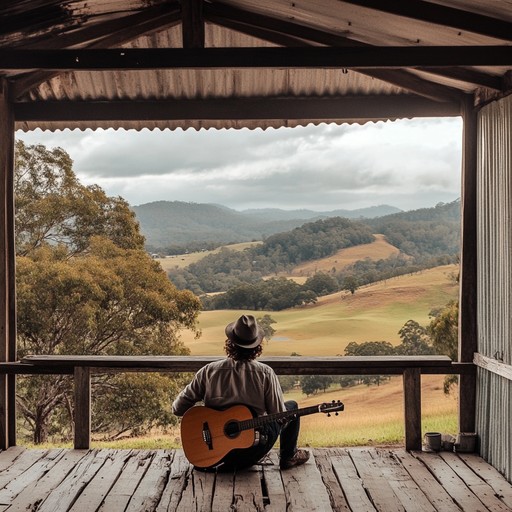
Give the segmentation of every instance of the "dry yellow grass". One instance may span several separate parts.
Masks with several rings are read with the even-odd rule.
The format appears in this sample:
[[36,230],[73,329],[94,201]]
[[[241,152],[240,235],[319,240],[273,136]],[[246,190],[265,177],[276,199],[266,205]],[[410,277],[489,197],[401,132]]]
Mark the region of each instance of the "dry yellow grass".
[[[300,396],[292,396],[304,407],[327,401],[340,399],[345,405],[345,411],[340,413],[338,417],[319,414],[308,416],[301,419],[301,444],[313,446],[347,446],[398,443],[403,442],[404,432],[403,387],[401,377],[392,377],[391,381],[379,386],[359,386],[342,389],[336,389],[317,397],[304,398]],[[424,432],[434,430],[446,433],[455,434],[457,430],[457,392],[446,396],[443,391],[443,375],[424,375],[422,379],[422,412]]]
[[[277,330],[270,343],[265,343],[264,350],[265,355],[289,355],[294,352],[304,355],[319,355],[332,356],[343,353],[347,344],[352,341],[388,341],[395,345],[400,343],[398,332],[408,319],[412,319],[425,326],[429,320],[428,314],[434,308],[442,306],[458,296],[458,285],[453,278],[458,269],[457,265],[449,265],[423,271],[419,273],[390,279],[359,289],[353,296],[349,293],[337,293],[320,298],[316,305],[275,312],[255,311],[248,312],[258,317],[268,314],[277,322],[272,326]],[[225,325],[248,311],[228,310],[202,312],[199,317],[199,324],[203,335],[195,340],[191,332],[185,331],[181,336],[193,355],[222,355]]]
[[391,256],[399,254],[400,250],[388,243],[383,234],[375,234],[375,241],[369,244],[365,244],[342,249],[335,254],[331,256],[310,262],[306,262],[299,265],[291,271],[290,276],[294,278],[299,277],[307,278],[317,272],[329,272],[333,269],[339,271],[345,267],[358,261],[367,258],[374,260],[385,259]]
[[[190,253],[181,255],[171,256],[164,258],[157,258],[156,261],[158,261],[162,267],[166,272],[171,269],[180,268],[184,268],[191,264],[199,261],[208,255],[218,253],[223,248],[220,247],[211,251],[203,251]],[[245,249],[262,243],[263,242],[245,242],[243,243],[233,244],[224,246],[225,248],[236,251],[241,251]]]

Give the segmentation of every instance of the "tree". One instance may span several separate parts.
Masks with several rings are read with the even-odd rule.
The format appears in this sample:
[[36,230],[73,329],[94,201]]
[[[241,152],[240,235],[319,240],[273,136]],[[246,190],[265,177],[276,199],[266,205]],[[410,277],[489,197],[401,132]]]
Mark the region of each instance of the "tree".
[[343,284],[342,289],[350,291],[352,295],[354,294],[358,287],[359,286],[357,278],[355,276],[349,275],[343,280]]
[[[394,355],[394,348],[389,342],[383,341],[378,341],[376,342],[365,342],[359,343],[355,342],[351,342],[345,347],[345,356],[371,356]],[[389,380],[388,376],[372,375],[361,377],[361,381],[367,385],[375,383],[379,386],[382,381]]]
[[262,317],[258,317],[257,322],[260,327],[264,333],[264,338],[268,343],[276,331],[271,325],[277,323],[270,315],[266,314]]
[[[61,149],[50,152],[43,147],[17,144],[16,193],[17,219],[20,223],[19,237],[20,251],[17,260],[18,326],[18,343],[20,357],[29,354],[116,354],[131,355],[188,353],[179,338],[179,329],[186,328],[195,329],[200,302],[191,292],[178,290],[172,285],[159,265],[144,251],[137,224],[124,200],[108,198],[101,189],[81,186],[72,171],[69,157]],[[172,378],[152,375],[137,378],[119,375],[95,378],[93,385],[95,408],[94,428],[111,436],[129,430],[139,433],[157,423],[169,422],[169,395],[178,387]],[[19,408],[28,427],[32,430],[34,442],[44,442],[49,435],[69,433],[73,413],[70,381],[66,376],[20,377],[18,388]],[[128,407],[128,396],[137,407]]]
[[302,392],[308,396],[315,394],[320,390],[326,391],[326,390],[332,382],[332,377],[324,375],[307,375],[301,377],[300,382]]
[[[448,355],[454,361],[458,361],[458,329],[459,307],[458,301],[450,301],[440,310],[430,312],[431,321],[427,329],[432,341],[436,353]],[[457,376],[446,376],[444,383],[444,392],[448,393],[452,385],[457,382]]]
[[314,291],[318,296],[326,295],[334,292],[338,290],[339,286],[337,280],[328,274],[321,272],[316,272],[313,276],[308,278],[304,284],[304,288]]
[[408,320],[400,330],[398,333],[402,341],[400,345],[396,347],[395,352],[398,355],[426,355],[433,354],[434,352],[427,329],[413,320]]

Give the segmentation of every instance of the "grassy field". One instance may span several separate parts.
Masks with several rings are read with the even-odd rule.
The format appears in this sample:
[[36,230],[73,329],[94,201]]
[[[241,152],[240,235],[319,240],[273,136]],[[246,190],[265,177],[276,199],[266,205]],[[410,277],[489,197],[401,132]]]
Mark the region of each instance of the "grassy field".
[[[156,261],[158,261],[166,272],[171,269],[180,268],[184,268],[191,264],[199,261],[209,254],[219,253],[222,247],[220,247],[211,251],[203,251],[167,257],[165,258],[156,258]],[[263,242],[244,242],[225,246],[223,247],[236,251],[241,251],[245,249],[262,243]]]
[[304,282],[308,277],[313,275],[317,272],[329,272],[333,270],[340,271],[345,267],[358,261],[367,258],[374,260],[385,259],[400,253],[399,249],[388,243],[382,234],[375,234],[375,241],[369,244],[364,244],[340,250],[334,255],[321,259],[303,263],[295,267],[288,276],[299,282]]
[[[331,356],[343,353],[348,342],[388,341],[395,345],[400,343],[398,332],[408,319],[412,319],[425,326],[429,321],[428,313],[434,308],[441,307],[458,296],[458,285],[453,278],[458,269],[457,265],[447,265],[405,276],[394,278],[358,289],[353,296],[348,292],[340,292],[320,298],[317,304],[278,312],[249,312],[259,317],[269,313],[276,322],[273,326],[276,332],[273,338],[264,344],[264,354],[269,355],[289,355],[294,352],[303,355],[320,355]],[[193,334],[187,331],[183,333],[183,339],[193,355],[222,355],[224,336],[224,326],[247,311],[222,310],[201,312],[199,322],[202,333],[200,339],[194,339]]]

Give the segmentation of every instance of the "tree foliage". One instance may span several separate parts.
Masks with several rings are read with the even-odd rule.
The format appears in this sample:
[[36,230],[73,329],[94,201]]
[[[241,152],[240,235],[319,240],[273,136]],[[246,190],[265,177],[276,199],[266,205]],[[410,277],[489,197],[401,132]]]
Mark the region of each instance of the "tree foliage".
[[426,355],[433,354],[434,352],[428,332],[427,328],[423,327],[417,322],[409,319],[399,331],[399,335],[402,341],[402,342],[395,350],[396,355]]
[[[16,143],[16,195],[18,246],[17,271],[18,343],[20,357],[29,354],[118,354],[122,355],[177,354],[188,352],[179,339],[179,329],[187,328],[195,329],[199,306],[198,300],[190,291],[179,291],[169,281],[159,265],[145,253],[137,222],[122,198],[110,198],[98,187],[83,187],[73,173],[71,159],[61,148],[50,151],[42,146],[28,146]],[[98,432],[107,432],[111,435],[129,430],[136,432],[149,428],[158,421],[162,423],[169,420],[169,396],[163,390],[173,391],[173,383],[170,377],[148,376],[144,379],[118,375],[100,378],[93,389],[96,404],[94,422]],[[32,432],[35,442],[44,442],[49,435],[69,433],[73,413],[71,383],[67,377],[20,377],[18,389],[20,411]],[[129,395],[134,407],[126,407]],[[136,393],[147,399],[135,400]]]
[[[444,308],[430,313],[431,321],[427,329],[436,353],[444,354],[450,357],[454,361],[458,361],[458,332],[459,310],[459,305],[458,301],[450,301]],[[452,385],[457,382],[457,376],[446,376],[444,384],[444,392],[448,393]]]

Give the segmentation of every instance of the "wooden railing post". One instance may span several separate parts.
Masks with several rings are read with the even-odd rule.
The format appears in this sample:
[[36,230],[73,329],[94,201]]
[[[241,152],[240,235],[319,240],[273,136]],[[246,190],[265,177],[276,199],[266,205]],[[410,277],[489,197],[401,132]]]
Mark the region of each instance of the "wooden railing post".
[[91,406],[91,392],[90,367],[76,366],[74,370],[74,395],[75,413],[74,424],[75,428],[74,435],[74,445],[75,449],[90,449]]
[[403,370],[404,404],[405,428],[405,446],[406,450],[421,450],[422,446],[421,417],[421,372],[420,368],[408,368]]

